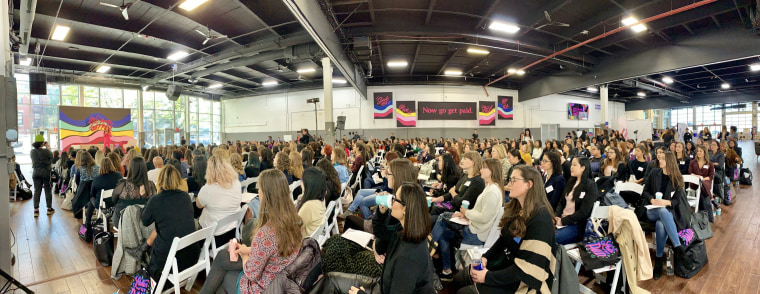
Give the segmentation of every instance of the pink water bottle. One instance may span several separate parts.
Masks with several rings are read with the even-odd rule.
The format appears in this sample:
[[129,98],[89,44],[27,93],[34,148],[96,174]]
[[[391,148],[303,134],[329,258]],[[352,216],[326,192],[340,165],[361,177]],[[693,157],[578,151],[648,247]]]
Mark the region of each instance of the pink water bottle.
[[238,260],[238,255],[236,251],[237,251],[238,244],[236,239],[231,239],[229,242],[228,248],[231,262],[237,262]]

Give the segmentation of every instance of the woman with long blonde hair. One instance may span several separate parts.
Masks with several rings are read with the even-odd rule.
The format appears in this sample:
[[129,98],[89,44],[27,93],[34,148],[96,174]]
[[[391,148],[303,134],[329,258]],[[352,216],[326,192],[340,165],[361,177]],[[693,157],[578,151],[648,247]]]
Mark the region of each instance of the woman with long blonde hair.
[[294,180],[302,179],[303,175],[304,169],[304,164],[303,164],[301,155],[297,152],[290,152],[290,154],[288,155],[293,173],[292,175]]
[[[276,274],[283,270],[294,261],[300,251],[302,238],[301,229],[301,220],[297,213],[296,208],[290,196],[290,191],[284,174],[276,170],[269,169],[262,172],[259,177],[259,196],[261,203],[260,209],[261,213],[255,229],[255,234],[250,244],[238,244],[233,253],[239,256],[238,261],[231,263],[229,250],[223,250],[219,252],[214,260],[212,267],[200,292],[202,294],[215,294],[219,288],[224,286],[227,293],[263,293],[273,280]],[[225,281],[225,278],[238,276],[237,281]],[[235,287],[238,283],[239,288]]]
[[331,158],[334,167],[339,176],[341,183],[346,183],[349,181],[350,177],[347,166],[348,164],[346,151],[342,148],[338,147],[333,149]]
[[[213,223],[237,212],[242,201],[241,185],[236,172],[227,160],[221,157],[214,155],[208,159],[206,174],[206,183],[200,190],[196,199],[196,207],[203,209],[198,223],[203,227],[208,227]],[[235,228],[236,224],[232,223],[225,226],[217,227],[215,232],[216,244],[224,244],[235,236]]]
[[129,164],[133,158],[138,157],[139,154],[135,148],[133,148],[129,150],[126,155],[123,159],[121,163],[121,165],[125,167],[125,172],[128,173],[129,169]]
[[234,169],[238,176],[238,180],[242,182],[246,179],[244,169],[242,163],[242,157],[241,155],[237,153],[233,153],[230,157],[230,163],[233,168]]

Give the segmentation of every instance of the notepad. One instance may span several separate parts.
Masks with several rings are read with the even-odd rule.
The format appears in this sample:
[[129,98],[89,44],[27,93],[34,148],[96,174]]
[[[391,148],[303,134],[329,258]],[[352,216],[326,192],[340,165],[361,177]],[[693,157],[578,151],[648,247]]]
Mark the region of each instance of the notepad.
[[457,217],[452,217],[450,220],[451,222],[463,225],[470,225],[470,221],[468,220]]
[[352,229],[348,229],[340,236],[344,238],[352,241],[367,249],[372,249],[368,247],[369,242],[374,239],[374,235],[370,233],[365,232]]
[[646,205],[645,207],[648,209],[663,208],[666,206],[656,205]]

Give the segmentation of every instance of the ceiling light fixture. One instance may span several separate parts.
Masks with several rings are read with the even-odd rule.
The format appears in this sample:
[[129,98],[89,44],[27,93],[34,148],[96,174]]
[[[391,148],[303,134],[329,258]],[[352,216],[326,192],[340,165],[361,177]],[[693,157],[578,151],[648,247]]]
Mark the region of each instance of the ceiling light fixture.
[[204,3],[208,1],[206,0],[185,0],[180,6],[179,4],[179,8],[180,8],[187,11],[191,11]]
[[662,81],[667,84],[671,84],[675,81],[672,78],[668,77],[664,77],[663,76]]
[[588,86],[586,90],[590,92],[598,92],[598,89],[597,88],[593,86]]
[[276,81],[266,81],[268,82],[264,82],[263,81],[262,86],[274,86],[278,84],[278,82]]
[[70,27],[67,26],[57,25],[54,30],[53,34],[51,37],[51,39],[59,41],[63,41],[66,37],[69,31],[70,31]]
[[32,62],[32,59],[30,58],[20,58],[19,61],[19,65],[26,66],[30,66]]
[[408,62],[404,61],[391,61],[387,63],[388,68],[389,67],[404,67],[408,66]]
[[103,73],[108,72],[111,68],[110,66],[106,65],[100,65],[96,70],[96,72],[101,73]]
[[628,16],[630,17],[625,18],[621,21],[624,26],[626,26],[633,25],[630,27],[634,32],[638,33],[647,30],[647,27],[643,24],[635,24],[638,23],[638,20],[632,16]]
[[301,74],[304,73],[309,73],[317,71],[314,69],[316,68],[301,68],[303,69],[299,69],[298,68],[297,73]]
[[724,89],[728,89],[730,88],[730,84],[726,83],[722,83],[724,84],[721,84],[721,88]]
[[210,85],[209,84],[208,89],[215,89],[223,87],[224,86],[220,83],[215,83]]
[[444,72],[444,75],[455,76],[462,75],[462,71],[454,70],[448,70]]
[[501,31],[513,34],[519,31],[520,29],[517,25],[504,23],[496,22],[492,22],[489,27],[489,29],[494,30]]
[[644,92],[639,92],[638,91],[637,96],[642,97],[646,97],[646,93]]
[[518,75],[524,75],[525,73],[525,71],[523,70],[517,70],[516,73]]
[[345,84],[348,82],[344,79],[342,79],[336,78],[331,81],[335,84]]
[[468,48],[467,51],[468,53],[479,54],[489,54],[490,52],[486,50],[482,49],[472,48]]
[[760,71],[760,64],[754,64],[750,65],[750,70],[753,71]]
[[189,54],[188,52],[184,51],[176,51],[167,56],[167,59],[170,60],[176,61],[184,58],[188,56]]
[[511,74],[516,72],[518,70],[510,68],[507,72]]

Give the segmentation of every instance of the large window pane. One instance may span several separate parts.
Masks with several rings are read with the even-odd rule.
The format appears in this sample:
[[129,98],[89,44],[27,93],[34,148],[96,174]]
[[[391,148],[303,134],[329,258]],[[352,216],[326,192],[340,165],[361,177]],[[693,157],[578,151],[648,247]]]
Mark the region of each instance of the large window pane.
[[189,143],[192,144],[194,143],[197,144],[199,143],[199,137],[197,132],[191,132],[190,135],[190,139]]
[[726,115],[726,126],[730,128],[732,126],[736,126],[738,132],[742,132],[745,128],[749,130],[752,126],[752,114],[732,114],[730,115]]
[[713,137],[717,137],[717,135],[720,131],[722,124],[722,110],[715,107],[720,107],[720,105],[707,105],[703,106],[696,106],[696,128],[701,132],[704,128],[708,128],[713,135]]
[[209,100],[203,99],[199,99],[199,112],[202,113],[211,113],[211,101]]
[[212,142],[216,143],[217,144],[221,144],[220,139],[220,134],[218,132],[214,132],[213,135]]
[[149,131],[153,131],[154,129],[154,111],[152,110],[143,110],[143,131],[147,132]]
[[221,115],[220,106],[221,103],[219,101],[215,101],[211,104],[213,104],[213,114],[217,115]]
[[200,114],[199,119],[199,130],[202,132],[210,132],[211,130],[211,115],[209,114]]
[[138,94],[137,90],[130,90],[126,89],[123,91],[124,99],[124,108],[138,109]]
[[133,134],[135,138],[138,138],[138,131],[139,133],[138,125],[139,125],[137,121],[139,117],[138,115],[139,110],[135,109],[131,109],[131,117],[133,125]]
[[172,111],[161,111],[157,110],[155,113],[156,117],[156,129],[172,129],[173,113]]
[[185,113],[183,112],[174,112],[174,116],[175,122],[174,127],[177,128],[181,129],[185,129],[185,124],[184,126],[185,120]]
[[84,106],[89,107],[98,107],[100,106],[99,99],[99,89],[96,87],[91,87],[85,86],[83,92],[84,90]]
[[154,92],[152,91],[143,91],[143,105],[144,109],[153,109],[155,108],[154,101]]
[[20,91],[17,95],[17,103],[20,104],[31,104],[31,95],[27,93],[20,93]]
[[752,111],[752,103],[750,102],[739,102],[741,103],[736,103],[724,104],[725,108],[724,112],[728,113],[735,112],[748,112]]
[[42,120],[41,118],[43,128],[54,129],[59,127],[58,121],[59,123],[58,106],[42,106],[41,110],[42,112]]
[[196,97],[192,97],[192,96],[188,99],[190,99],[189,104],[189,112],[193,113],[197,113],[198,111],[198,100],[200,100]]
[[165,110],[173,110],[173,102],[169,100],[166,96],[164,92],[156,92],[154,93],[155,97],[155,107],[156,109]]
[[219,115],[213,115],[213,131],[216,133],[220,133],[221,131],[221,116]]
[[154,136],[154,132],[150,131],[146,131],[145,134],[145,144],[149,146],[154,146],[155,144]]
[[198,132],[198,114],[196,113],[190,113],[190,119],[189,123],[190,127],[190,132]]
[[174,110],[177,112],[184,112],[185,108],[185,102],[187,98],[187,96],[180,96],[177,101],[174,102]]
[[79,106],[79,86],[75,85],[61,85],[62,99],[62,105],[75,106]]
[[111,88],[101,88],[100,90],[101,106],[111,108],[123,108],[123,98],[121,89]]
[[47,87],[47,95],[41,97],[41,104],[54,105],[59,105],[61,100],[60,85],[48,84]]
[[205,145],[209,145],[211,141],[211,133],[209,132],[200,132],[199,135],[199,142]]

